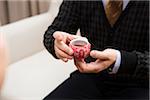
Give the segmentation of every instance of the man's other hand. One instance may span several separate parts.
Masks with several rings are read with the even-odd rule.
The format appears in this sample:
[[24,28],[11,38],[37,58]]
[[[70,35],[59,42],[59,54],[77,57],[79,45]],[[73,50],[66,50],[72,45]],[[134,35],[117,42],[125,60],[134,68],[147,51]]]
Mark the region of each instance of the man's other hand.
[[107,49],[103,51],[92,50],[90,53],[90,56],[97,59],[95,62],[87,63],[86,62],[82,60],[83,61],[75,59],[74,62],[79,71],[83,73],[97,73],[101,71],[106,69],[116,61],[117,57],[116,50],[112,49]]

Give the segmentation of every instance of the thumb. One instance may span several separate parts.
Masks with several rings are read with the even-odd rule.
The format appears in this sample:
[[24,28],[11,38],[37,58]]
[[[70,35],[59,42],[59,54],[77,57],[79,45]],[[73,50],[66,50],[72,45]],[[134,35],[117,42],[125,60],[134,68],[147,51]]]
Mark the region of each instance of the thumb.
[[90,55],[91,57],[104,60],[108,59],[107,55],[103,52],[102,51],[92,50],[90,53]]
[[53,35],[54,38],[58,41],[62,41],[63,39],[63,34],[60,32],[55,32]]

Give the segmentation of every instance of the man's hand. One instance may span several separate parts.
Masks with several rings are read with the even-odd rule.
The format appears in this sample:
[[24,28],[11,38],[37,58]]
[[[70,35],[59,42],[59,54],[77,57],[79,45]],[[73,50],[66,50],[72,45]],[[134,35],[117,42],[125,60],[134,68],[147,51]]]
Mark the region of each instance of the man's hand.
[[101,71],[106,69],[115,62],[117,57],[116,50],[112,49],[107,49],[103,51],[100,51],[94,50],[90,52],[90,56],[97,59],[95,62],[88,63],[88,65],[85,61],[81,61],[76,59],[74,60],[75,64],[80,72],[85,73],[97,73]]
[[78,36],[74,35],[71,35],[67,33],[58,31],[56,31],[53,35],[54,39],[55,37],[54,47],[55,53],[57,57],[65,62],[69,61],[68,60],[68,59],[72,59],[73,57],[73,51],[68,45],[72,39],[76,38]]

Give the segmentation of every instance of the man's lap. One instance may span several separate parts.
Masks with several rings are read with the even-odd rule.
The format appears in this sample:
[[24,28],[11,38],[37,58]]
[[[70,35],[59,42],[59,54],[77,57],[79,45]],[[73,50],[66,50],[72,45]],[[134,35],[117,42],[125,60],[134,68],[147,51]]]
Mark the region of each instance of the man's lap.
[[60,85],[49,95],[45,98],[46,100],[50,98],[77,98],[75,99],[80,98],[92,98],[94,95],[94,97],[98,97],[100,94],[93,81],[92,78],[91,79],[89,75],[88,78],[86,74],[79,73],[78,71],[74,71],[76,72],[73,72],[67,80],[66,80]]
[[91,98],[96,99],[101,99],[99,98],[108,99],[112,99],[119,98],[117,99],[124,98],[126,99],[131,98],[129,99],[136,98],[148,98],[148,91],[150,91],[146,88],[130,87],[118,87],[115,85],[110,85],[106,84],[102,76],[102,79],[99,75],[93,74],[85,74],[78,72],[80,71],[77,71],[73,72],[67,80],[66,80],[60,85],[52,92],[46,97],[43,99],[46,100],[54,98],[72,98],[72,99],[76,98],[91,99]]

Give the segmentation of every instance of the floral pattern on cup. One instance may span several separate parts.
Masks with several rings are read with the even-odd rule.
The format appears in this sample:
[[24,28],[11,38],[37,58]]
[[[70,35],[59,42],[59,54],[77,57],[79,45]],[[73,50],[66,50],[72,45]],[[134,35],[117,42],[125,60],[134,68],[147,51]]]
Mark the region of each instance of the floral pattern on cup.
[[69,47],[71,47],[74,52],[74,57],[78,59],[79,60],[81,60],[85,58],[89,55],[91,47],[91,45],[88,41],[87,38],[83,37],[79,37],[75,39],[74,39],[70,42]]

